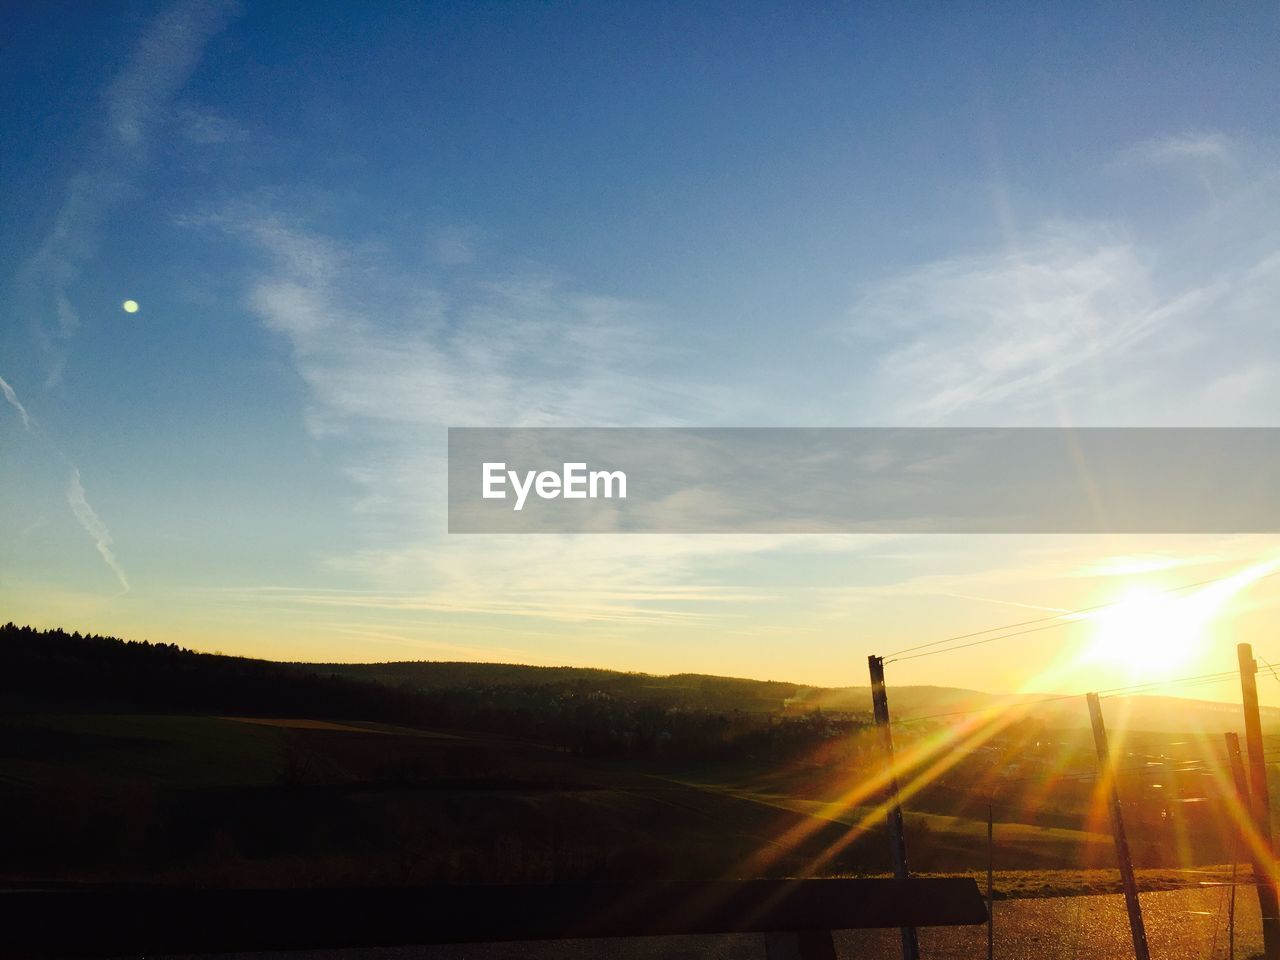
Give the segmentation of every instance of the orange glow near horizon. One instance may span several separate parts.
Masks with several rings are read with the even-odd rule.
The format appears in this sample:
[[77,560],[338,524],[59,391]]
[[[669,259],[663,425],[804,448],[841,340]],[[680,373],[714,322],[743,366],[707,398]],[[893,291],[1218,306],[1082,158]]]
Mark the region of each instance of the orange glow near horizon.
[[[1207,657],[1208,629],[1242,590],[1280,569],[1280,557],[1243,568],[1238,573],[1185,594],[1136,589],[1121,602],[1071,619],[1096,620],[1098,629],[1091,645],[1058,658],[1022,688],[1023,692],[1057,687],[1074,682],[1085,664],[1107,661],[1127,666],[1134,680],[1167,681],[1169,668],[1188,668]],[[898,744],[892,767],[885,766],[874,775],[843,784],[836,797],[740,865],[744,876],[768,868],[786,853],[797,849],[826,822],[837,821],[850,825],[844,837],[809,861],[806,875],[820,875],[848,845],[867,833],[881,830],[893,801],[885,792],[892,780],[898,781],[898,801],[908,810],[912,799],[939,782],[962,761],[1033,714],[1034,700],[971,712]],[[1247,809],[1238,800],[1219,737],[1194,729],[1186,731],[1203,746],[1205,769],[1218,801],[1223,804],[1242,841],[1241,855],[1259,857],[1272,869],[1275,861],[1262,855],[1265,847]],[[1088,829],[1103,838],[1107,822],[1107,801],[1112,772],[1100,769],[1095,775]],[[1124,718],[1113,715],[1109,740],[1113,769],[1124,766],[1117,759],[1126,756]],[[1046,795],[1066,779],[1081,776],[1064,769],[1061,757],[1035,788]],[[968,787],[993,797],[1008,786],[1002,778]]]
[[1131,587],[1119,602],[1084,616],[1096,625],[1094,640],[1081,654],[1082,665],[1110,664],[1131,682],[1166,680],[1173,674],[1183,674],[1207,659],[1215,621],[1227,611],[1229,605],[1243,590],[1280,569],[1280,557],[1252,565],[1231,576],[1182,594],[1139,586]]

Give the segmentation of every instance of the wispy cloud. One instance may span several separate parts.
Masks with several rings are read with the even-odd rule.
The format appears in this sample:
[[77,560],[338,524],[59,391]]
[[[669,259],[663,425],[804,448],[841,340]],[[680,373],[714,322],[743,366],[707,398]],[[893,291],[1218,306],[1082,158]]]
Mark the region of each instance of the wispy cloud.
[[21,419],[24,429],[29,433],[33,432],[32,423],[27,411],[8,382],[2,377],[0,377],[0,391],[6,400],[18,413]]
[[1104,232],[1052,231],[1016,251],[943,260],[923,266],[868,291],[854,310],[854,320],[863,334],[887,340],[889,348],[881,359],[877,383],[882,404],[905,422],[940,422],[969,411],[989,411],[1016,404],[1021,411],[1029,396],[1042,408],[1068,375],[1087,372],[1091,366],[1150,337],[1169,314],[1186,308],[1185,304],[1161,302],[1152,289],[1146,267],[1131,244]]
[[[495,274],[466,286],[440,289],[277,215],[242,211],[188,223],[215,226],[247,242],[266,259],[247,283],[246,302],[265,328],[281,337],[308,392],[307,422],[312,434],[361,492],[352,509],[364,545],[335,552],[321,561],[326,575],[372,589],[334,594],[302,589],[272,595],[279,602],[432,615],[515,617],[533,621],[627,625],[685,624],[729,617],[768,597],[765,592],[717,583],[718,565],[810,542],[802,537],[449,537],[445,531],[445,426],[554,426],[670,425],[721,420],[735,406],[724,391],[675,381],[668,372],[678,356],[661,333],[663,318],[654,306],[567,287],[552,278],[525,273]],[[858,549],[847,537],[841,549]]]
[[476,225],[456,225],[437,230],[431,240],[430,249],[433,258],[439,263],[446,266],[458,266],[472,263],[476,258],[478,246],[482,238],[482,231]]
[[500,276],[448,293],[374,262],[324,236],[268,215],[220,217],[214,221],[267,256],[263,270],[248,281],[247,303],[266,328],[282,337],[309,392],[307,421],[313,436],[330,442],[340,467],[365,493],[355,508],[367,525],[383,524],[382,533],[398,536],[444,532],[444,427],[456,425],[552,425],[673,424],[692,411],[714,407],[713,395],[677,385],[661,373],[667,350],[650,339],[647,323],[653,308],[624,300],[570,290],[546,277]]
[[187,105],[176,111],[175,118],[181,135],[193,144],[206,145],[244,143],[250,139],[249,131],[235,120],[210,109]]
[[1153,553],[1106,556],[1089,562],[1073,575],[1086,578],[1107,577],[1129,578],[1191,567],[1224,562],[1224,557],[1216,554],[1185,554],[1152,552]]
[[187,81],[198,63],[208,40],[221,31],[239,10],[239,4],[228,0],[187,0],[175,5],[157,17],[143,33],[133,51],[129,62],[110,84],[104,97],[110,134],[120,143],[132,146],[142,145],[148,128]]
[[[79,469],[58,449],[37,431],[27,411],[8,382],[0,376],[0,391],[6,400],[20,415],[24,428],[28,433],[41,439],[59,462],[70,468],[70,477],[67,490],[68,503],[77,520],[94,541],[98,552],[119,581],[124,592],[129,592],[130,586],[124,571],[114,554],[110,532],[87,500],[83,486]],[[42,517],[22,530],[20,536],[24,537],[45,524],[47,520]]]
[[1131,146],[1120,152],[1119,159],[1124,163],[1161,164],[1191,162],[1207,162],[1231,164],[1236,160],[1235,146],[1231,140],[1219,132],[1208,131],[1173,135],[1151,139]]
[[662,348],[645,340],[647,306],[613,297],[575,292],[544,276],[500,276],[475,285],[464,297],[448,298],[436,289],[366,261],[327,238],[266,216],[227,224],[272,258],[275,268],[252,280],[247,301],[267,327],[287,337],[322,421],[337,429],[342,423],[435,425],[670,422],[691,406],[705,404],[708,398],[663,378],[655,361]]
[[80,524],[94,541],[97,550],[106,564],[116,576],[124,592],[129,592],[130,585],[124,570],[114,554],[111,535],[106,525],[100,518],[87,500],[78,469],[72,467],[67,490],[67,498],[73,512]]
[[[894,422],[1000,425],[1265,425],[1273,422],[1280,391],[1275,362],[1255,345],[1267,341],[1280,284],[1280,160],[1254,151],[1248,160],[1221,172],[1210,191],[1189,193],[1181,183],[1143,183],[1145,203],[1159,200],[1160,217],[1109,222],[1082,220],[1049,222],[1026,236],[1010,235],[1002,248],[927,262],[867,287],[851,312],[851,325],[860,341],[879,353],[867,400]],[[1132,148],[1132,154],[1151,158],[1236,156],[1240,151],[1221,135],[1207,135],[1158,140]]]

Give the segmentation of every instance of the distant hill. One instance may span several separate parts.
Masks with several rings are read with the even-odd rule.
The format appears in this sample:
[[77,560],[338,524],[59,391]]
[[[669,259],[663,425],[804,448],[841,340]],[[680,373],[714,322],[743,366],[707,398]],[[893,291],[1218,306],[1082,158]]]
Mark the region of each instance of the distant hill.
[[200,653],[168,644],[154,644],[59,630],[38,630],[9,623],[0,629],[0,713],[150,713],[317,720],[376,721],[423,729],[492,734],[534,742],[566,752],[597,757],[648,756],[725,759],[760,754],[778,757],[802,752],[869,725],[869,717],[829,716],[811,710],[798,717],[786,716],[782,708],[798,688],[790,684],[698,676],[662,677],[602,671],[475,664],[399,664],[362,666],[284,663]]
[[[502,687],[600,691],[622,699],[696,707],[702,709],[770,713],[798,713],[811,710],[871,715],[870,686],[827,688],[790,683],[693,674],[662,676],[587,668],[456,662],[411,661],[370,664],[310,664],[310,669],[326,674],[430,691]],[[1027,709],[1027,717],[1054,728],[1087,728],[1090,723],[1083,696],[1063,700],[1055,696],[1001,695],[959,688],[908,684],[888,689],[894,721],[960,722],[973,713],[986,710],[1019,707]],[[1103,703],[1111,729],[1162,732],[1202,731],[1215,734],[1243,728],[1239,704],[1146,695],[1109,698]],[[1280,709],[1265,707],[1261,710],[1264,726],[1280,728]]]
[[[869,717],[869,687],[822,688],[786,682],[692,674],[663,676],[580,667],[421,661],[362,664],[284,663],[195,652],[175,646],[7,625],[0,628],[0,691],[10,704],[51,699],[96,709],[115,704],[156,709],[366,719],[433,725],[472,725],[491,730],[521,723],[532,712],[563,714],[568,704],[611,702],[612,710],[695,711],[710,714],[796,715],[813,711]],[[1025,707],[1028,718],[1057,728],[1084,728],[1089,722],[1082,698],[1056,699],[1037,707],[1035,696],[997,695],[954,687],[890,686],[890,704],[895,722],[961,723],[975,711]],[[1167,732],[1240,730],[1242,722],[1239,705],[1170,697],[1138,696],[1108,698],[1105,708],[1110,728]],[[1263,708],[1264,726],[1280,729],[1280,708]]]
[[14,712],[33,705],[51,704],[81,710],[143,709],[195,713],[223,713],[375,719],[393,722],[431,722],[434,705],[423,695],[352,678],[324,675],[305,667],[249,658],[200,653],[171,644],[134,641],[57,629],[39,630],[8,623],[0,627],[0,706]]
[[[566,694],[599,692],[620,700],[715,711],[739,711],[753,713],[772,713],[784,710],[805,688],[798,684],[695,674],[682,674],[663,676],[589,668],[557,666],[553,667],[490,663],[411,661],[368,664],[307,664],[303,666],[317,673],[396,686],[407,685],[422,691],[477,690],[498,688],[555,690]],[[869,698],[863,706],[840,708],[870,713]]]
[[[1027,717],[1053,728],[1088,728],[1090,723],[1083,695],[1064,699],[1056,695],[999,695],[961,689],[930,686],[890,686],[889,693],[891,712],[896,721],[917,721],[924,719],[939,723],[962,722],[971,714],[985,710],[1023,708]],[[1109,729],[1160,732],[1185,732],[1191,730],[1214,734],[1244,729],[1240,704],[1162,696],[1142,695],[1104,698],[1103,707]],[[851,710],[864,703],[869,710],[870,692],[866,686],[825,690],[813,688],[802,694],[808,702],[828,710]],[[1262,707],[1261,713],[1264,726],[1280,728],[1280,708]]]

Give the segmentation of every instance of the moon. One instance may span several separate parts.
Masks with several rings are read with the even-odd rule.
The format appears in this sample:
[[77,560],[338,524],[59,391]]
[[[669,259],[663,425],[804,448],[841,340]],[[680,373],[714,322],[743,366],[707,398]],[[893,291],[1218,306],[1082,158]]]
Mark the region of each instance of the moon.
[[127,299],[122,304],[122,309],[127,313],[133,314],[139,311],[139,305],[137,301],[131,299]]

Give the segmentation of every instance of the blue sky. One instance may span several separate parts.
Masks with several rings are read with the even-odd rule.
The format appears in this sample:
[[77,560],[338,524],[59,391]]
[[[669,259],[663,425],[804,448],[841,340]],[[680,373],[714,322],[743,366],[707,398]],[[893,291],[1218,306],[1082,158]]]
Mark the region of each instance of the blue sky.
[[[547,538],[450,540],[443,531],[443,444],[447,425],[1275,425],[1280,258],[1277,15],[1274,5],[802,5],[377,4],[320,6],[197,3],[33,5],[7,12],[1,74],[0,372],[9,402],[0,418],[0,598],[12,618],[267,656],[326,659],[500,659],[857,682],[879,638],[925,639],[1114,597],[1134,580],[1157,587],[1240,569],[1275,550],[1265,538]],[[1014,652],[1000,677],[924,660],[911,679],[1010,689],[1047,669],[1061,649],[1051,645]],[[1259,628],[1270,602],[1261,583],[1204,653]]]

